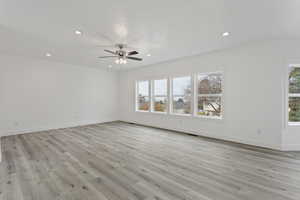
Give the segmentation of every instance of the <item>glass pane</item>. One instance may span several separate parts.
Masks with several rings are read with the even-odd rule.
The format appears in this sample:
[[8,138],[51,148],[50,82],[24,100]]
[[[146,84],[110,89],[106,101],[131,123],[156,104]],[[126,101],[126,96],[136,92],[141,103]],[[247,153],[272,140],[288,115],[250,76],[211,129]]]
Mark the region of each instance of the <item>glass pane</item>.
[[167,96],[167,79],[163,79],[161,80],[154,80],[154,96]]
[[167,110],[167,97],[154,97],[154,111],[157,112],[166,112]]
[[149,97],[144,97],[144,96],[142,97],[138,97],[138,110],[143,111],[149,111],[150,105]]
[[173,81],[173,94],[174,96],[178,95],[179,96],[183,96],[190,95],[191,93],[191,77],[187,76],[189,77],[184,77],[174,78]]
[[191,95],[187,95],[185,96],[179,96],[173,97],[173,113],[178,114],[191,114]]
[[180,114],[191,114],[191,77],[189,76],[185,77],[181,77],[175,78],[173,80],[173,92],[172,90],[173,96],[173,113]]
[[202,74],[198,75],[198,81],[197,79],[198,85],[198,94],[218,94],[222,93],[222,74],[220,73],[212,73],[210,74]]
[[300,122],[300,97],[290,97],[289,100],[289,121],[292,122]]
[[138,96],[149,96],[149,81],[139,81],[138,84]]
[[289,93],[300,93],[300,68],[298,67],[292,67],[290,68],[289,81]]
[[215,116],[220,117],[221,115],[221,97],[198,97],[198,109],[197,114],[200,116]]

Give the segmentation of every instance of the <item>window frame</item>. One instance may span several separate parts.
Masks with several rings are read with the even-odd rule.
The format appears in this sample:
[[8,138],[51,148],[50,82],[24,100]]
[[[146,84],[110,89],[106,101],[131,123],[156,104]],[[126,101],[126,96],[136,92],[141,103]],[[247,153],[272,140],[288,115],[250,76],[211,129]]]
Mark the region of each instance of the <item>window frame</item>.
[[[151,110],[151,101],[152,103],[151,98],[152,98],[151,95],[151,81],[146,79],[146,80],[144,79],[142,80],[136,80],[135,85],[135,110],[136,112],[149,113]],[[146,82],[144,81],[148,82],[148,94],[149,102],[150,106],[149,104],[149,109],[147,110],[139,110],[138,93],[139,95],[139,82]]]
[[[223,118],[224,102],[223,104],[224,84],[224,73],[221,71],[216,71],[214,72],[206,72],[196,73],[194,76],[194,85],[195,83],[194,89],[195,87],[194,94],[195,92],[194,99],[194,117],[201,118],[213,119],[222,120]],[[222,78],[221,81],[221,85],[222,93],[218,94],[199,94],[198,87],[198,76],[201,75],[209,75],[211,74],[221,74]],[[198,97],[221,97],[221,109],[220,116],[208,116],[198,115]]]
[[[169,80],[170,90],[169,107],[169,113],[170,115],[185,116],[194,116],[194,84],[194,78],[193,74],[188,74],[190,75],[181,75],[169,77],[171,78]],[[190,77],[191,79],[191,113],[189,114],[174,113],[173,110],[173,96],[174,98],[173,89],[173,80],[177,78],[181,78],[184,77]]]
[[[211,72],[193,72],[188,74],[178,73],[174,74],[170,76],[156,76],[144,78],[143,79],[135,80],[135,113],[146,113],[162,115],[168,116],[193,118],[205,120],[223,121],[224,117],[224,88],[225,76],[223,71],[215,71]],[[198,102],[198,92],[197,85],[198,75],[205,74],[205,75],[210,74],[214,74],[219,72],[222,76],[222,80],[221,85],[222,89],[221,100],[221,117],[215,116],[202,116],[197,114]],[[173,113],[173,79],[178,78],[183,77],[191,77],[191,113],[189,114]],[[167,79],[167,112],[158,112],[153,110],[154,102],[154,80],[162,80]],[[149,85],[149,99],[150,103],[149,110],[146,111],[142,110],[138,110],[139,103],[138,102],[138,83],[143,81],[148,81]]]
[[[169,78],[167,77],[161,77],[163,78],[158,78],[151,80],[151,111],[150,111],[151,113],[160,114],[168,114],[170,110],[169,109],[169,89],[170,91],[169,82]],[[165,86],[167,86],[167,90],[166,95],[155,95],[155,81],[159,81],[160,80],[166,80],[167,85]],[[166,97],[167,101],[166,110],[165,112],[156,111],[154,110],[155,102],[155,97]]]
[[[294,67],[299,68],[300,68],[300,64],[293,64],[289,64],[287,69],[286,84],[287,82],[286,87],[286,107],[285,105],[286,113],[286,119],[288,126],[300,126],[300,121],[298,122],[296,122],[290,121],[289,116],[289,105],[290,97],[299,97],[300,99],[300,93],[290,93],[289,90],[290,85],[289,78],[290,72],[290,68]],[[299,63],[300,63],[300,61],[298,62]]]

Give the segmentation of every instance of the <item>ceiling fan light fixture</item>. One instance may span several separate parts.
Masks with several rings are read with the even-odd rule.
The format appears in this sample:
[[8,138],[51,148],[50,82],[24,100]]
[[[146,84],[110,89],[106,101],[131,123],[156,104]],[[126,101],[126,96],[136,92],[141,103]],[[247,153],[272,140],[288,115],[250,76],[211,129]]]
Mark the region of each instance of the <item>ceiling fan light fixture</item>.
[[[101,56],[97,58],[116,58],[115,63],[118,64],[127,64],[128,61],[127,60],[142,61],[143,59],[138,57],[132,56],[140,53],[136,51],[129,51],[129,52],[123,49],[128,45],[122,44],[116,44],[116,46],[118,49],[114,51],[112,50],[110,50],[104,49],[105,52],[112,54],[113,55],[107,56]],[[148,56],[151,56],[151,54],[148,54]]]
[[78,35],[82,35],[82,31],[79,30],[75,30],[75,34]]
[[119,58],[115,60],[115,63],[118,64],[127,64],[127,60],[123,58]]
[[224,37],[226,37],[230,35],[230,33],[229,32],[225,32],[221,35]]
[[50,53],[46,53],[45,56],[47,57],[51,57],[53,55]]

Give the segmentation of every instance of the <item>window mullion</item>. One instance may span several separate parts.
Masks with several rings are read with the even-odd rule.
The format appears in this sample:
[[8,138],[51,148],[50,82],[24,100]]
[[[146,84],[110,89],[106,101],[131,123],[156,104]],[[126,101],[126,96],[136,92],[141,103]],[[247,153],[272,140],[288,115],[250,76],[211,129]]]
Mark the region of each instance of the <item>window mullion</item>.
[[191,96],[192,103],[191,101],[192,107],[192,115],[195,116],[197,115],[197,106],[198,108],[197,104],[198,100],[196,99],[198,99],[197,92],[197,75],[195,74],[193,75],[192,76],[192,98]]
[[154,82],[155,81],[151,80],[149,82],[149,97],[150,103],[149,112],[152,112],[153,110],[153,88]]
[[139,82],[137,80],[135,83],[135,111],[138,111],[139,102],[138,95]]
[[168,107],[167,112],[169,115],[172,111],[173,103],[173,89],[172,78],[169,77],[167,83],[168,81]]

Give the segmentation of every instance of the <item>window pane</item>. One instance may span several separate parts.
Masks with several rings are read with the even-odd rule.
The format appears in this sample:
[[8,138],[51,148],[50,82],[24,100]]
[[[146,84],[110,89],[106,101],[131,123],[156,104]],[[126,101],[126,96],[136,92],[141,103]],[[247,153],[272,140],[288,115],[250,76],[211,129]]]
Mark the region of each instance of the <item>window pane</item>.
[[138,96],[149,96],[149,81],[139,81],[138,84]]
[[289,81],[289,93],[300,93],[300,68],[298,67],[292,67],[290,68]]
[[145,111],[149,111],[150,106],[149,97],[138,97],[138,110]]
[[198,109],[197,114],[201,116],[216,116],[220,117],[221,115],[221,97],[198,97]]
[[149,95],[149,81],[139,81],[138,84],[138,89],[137,104],[137,109],[143,111],[149,111],[150,106]]
[[184,77],[174,78],[173,81],[173,92],[172,90],[173,96],[173,113],[180,114],[191,114],[191,77],[187,76],[189,77]]
[[157,112],[166,112],[167,110],[167,97],[154,97],[154,111]]
[[173,95],[177,95],[182,96],[190,95],[191,93],[191,77],[180,77],[178,78],[174,78],[173,81]]
[[173,98],[173,113],[178,114],[191,114],[191,96],[189,95],[185,96],[177,96]]
[[154,96],[158,96],[156,95],[163,96],[167,96],[167,79],[164,79],[160,80],[154,80]]
[[289,121],[292,122],[300,122],[300,97],[290,97],[289,100]]
[[198,75],[198,94],[218,94],[222,93],[222,74],[220,73],[213,73],[209,74],[204,74]]

